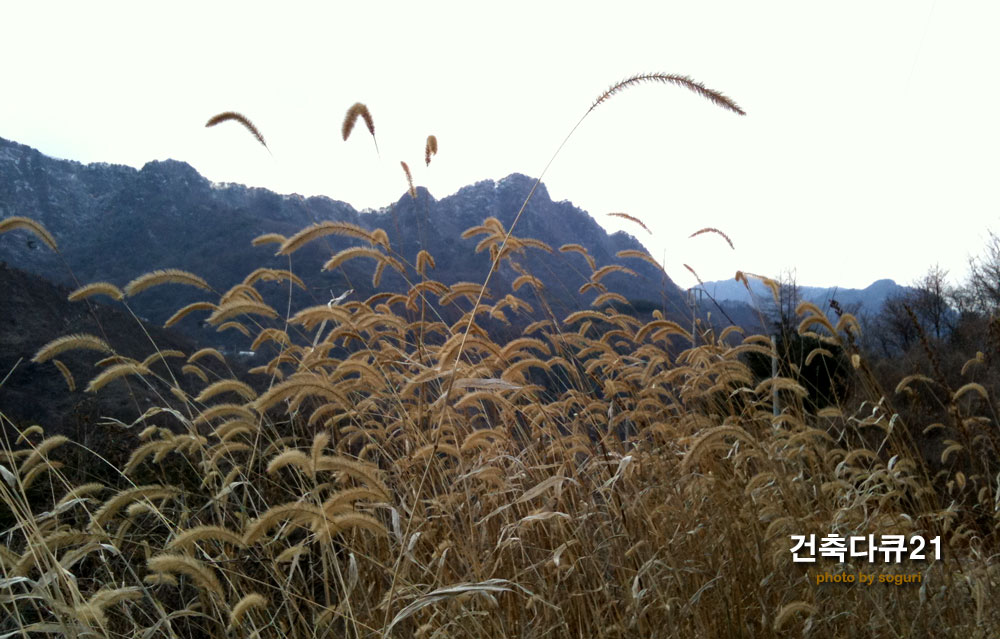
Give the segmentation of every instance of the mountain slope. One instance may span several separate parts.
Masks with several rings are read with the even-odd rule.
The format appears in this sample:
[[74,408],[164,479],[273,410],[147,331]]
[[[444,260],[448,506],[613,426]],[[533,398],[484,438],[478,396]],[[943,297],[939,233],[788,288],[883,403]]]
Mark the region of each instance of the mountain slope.
[[[0,287],[3,311],[0,315],[0,415],[21,428],[35,423],[44,425],[47,434],[70,434],[83,444],[104,452],[106,458],[122,461],[112,453],[124,454],[136,432],[96,427],[97,422],[111,418],[130,422],[151,406],[164,406],[173,403],[173,397],[159,395],[134,377],[113,381],[96,394],[85,392],[86,386],[102,369],[93,365],[106,355],[93,351],[76,350],[63,353],[57,357],[69,370],[75,382],[75,390],[69,390],[67,381],[53,362],[35,363],[30,360],[39,348],[55,338],[78,333],[92,334],[106,340],[118,354],[141,360],[154,351],[153,341],[161,351],[175,349],[190,354],[195,350],[190,341],[172,332],[140,322],[122,310],[96,302],[71,302],[67,300],[68,288],[52,284],[39,277],[0,262]],[[154,374],[177,380],[181,388],[192,391],[191,378],[182,372],[183,358],[171,358],[149,365]],[[164,414],[147,422],[172,426]],[[0,423],[0,430],[7,439],[12,436],[5,423]]]

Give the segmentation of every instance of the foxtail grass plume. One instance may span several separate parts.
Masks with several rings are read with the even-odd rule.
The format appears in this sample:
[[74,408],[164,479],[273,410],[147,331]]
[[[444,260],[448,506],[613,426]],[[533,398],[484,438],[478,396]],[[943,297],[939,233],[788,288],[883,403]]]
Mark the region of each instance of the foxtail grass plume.
[[22,229],[30,231],[41,239],[53,250],[57,250],[57,246],[55,241],[51,234],[38,222],[30,218],[19,216],[12,216],[0,221],[0,234],[16,229]]
[[727,234],[716,228],[711,227],[707,227],[699,230],[691,234],[688,238],[693,238],[699,235],[706,233],[714,233],[724,238],[729,245],[731,249],[736,250],[733,243]]
[[124,288],[124,293],[128,296],[133,296],[152,287],[170,283],[194,286],[206,290],[211,290],[210,286],[200,277],[189,272],[178,269],[163,269],[150,272],[131,280]]
[[87,334],[73,334],[57,338],[42,346],[33,357],[31,361],[38,363],[43,363],[67,351],[83,349],[108,353],[114,352],[110,346],[103,340],[95,336]]
[[125,294],[117,287],[107,282],[97,282],[77,288],[69,294],[68,301],[78,301],[94,295],[104,295],[110,297],[115,300],[122,300]]
[[732,99],[717,91],[712,90],[686,76],[662,73],[636,74],[611,86],[597,98],[588,111],[588,113],[618,93],[624,90],[642,83],[653,82],[667,84],[671,84],[689,89],[721,107],[741,115],[746,115],[745,111],[736,104]]
[[438,154],[438,142],[436,136],[431,135],[426,139],[425,150],[425,165],[429,166],[432,156]]
[[378,148],[373,119],[367,106],[363,103],[357,102],[349,108],[345,116],[342,126],[342,136],[344,141],[347,141],[359,116],[363,119],[368,130],[373,139],[377,153],[379,152]]
[[71,372],[66,365],[57,359],[53,359],[52,362],[59,370],[66,382],[70,392],[75,391],[76,387],[75,380]]
[[400,163],[403,170],[406,176],[411,197],[415,199],[417,198],[417,194],[414,185],[411,172],[406,162],[402,161]]
[[685,263],[683,265],[685,269],[686,269],[696,278],[699,283],[703,285],[703,283],[700,277],[693,267]]
[[209,119],[205,126],[208,128],[227,121],[236,121],[245,127],[257,139],[260,144],[270,151],[264,138],[261,133],[253,123],[248,118],[237,112],[228,111],[216,115]]
[[630,221],[638,225],[651,235],[653,235],[651,231],[640,219],[626,213],[618,212],[614,212],[606,214],[609,216],[617,217],[625,219]]

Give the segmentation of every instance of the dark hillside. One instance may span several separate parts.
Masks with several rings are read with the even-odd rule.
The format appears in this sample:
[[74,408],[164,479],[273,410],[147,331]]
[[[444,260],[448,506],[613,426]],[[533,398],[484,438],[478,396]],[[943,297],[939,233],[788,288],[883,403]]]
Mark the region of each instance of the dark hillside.
[[[161,350],[175,349],[193,353],[193,343],[178,334],[147,324],[142,325],[124,310],[103,304],[67,301],[69,288],[51,284],[39,277],[0,263],[0,286],[2,306],[0,323],[0,413],[21,428],[37,423],[44,425],[47,434],[64,434],[114,457],[115,450],[125,451],[130,434],[118,428],[97,426],[108,418],[131,422],[150,407],[174,403],[171,396],[158,395],[135,377],[112,381],[97,394],[84,392],[88,382],[101,370],[93,365],[104,355],[89,351],[71,351],[57,357],[71,371],[77,388],[71,393],[63,376],[52,361],[38,364],[30,360],[41,346],[55,338],[74,333],[88,333],[104,338],[119,354],[141,360],[154,351],[150,336]],[[180,370],[184,358],[168,359],[170,371],[185,389],[189,386]],[[150,366],[154,373],[167,376],[166,366],[161,362]],[[165,423],[154,418],[151,423]]]

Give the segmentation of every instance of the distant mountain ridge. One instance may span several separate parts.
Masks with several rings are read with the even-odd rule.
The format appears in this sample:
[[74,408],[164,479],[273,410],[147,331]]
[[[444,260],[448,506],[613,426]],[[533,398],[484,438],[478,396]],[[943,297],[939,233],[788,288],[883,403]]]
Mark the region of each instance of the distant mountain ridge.
[[[508,229],[536,180],[516,173],[498,181],[482,180],[438,201],[425,188],[418,188],[416,199],[405,193],[397,202],[377,212],[359,212],[346,203],[328,198],[277,194],[265,189],[211,182],[186,163],[172,160],[148,162],[142,169],[100,163],[88,164],[50,158],[34,149],[0,138],[0,218],[19,215],[36,219],[56,237],[63,258],[15,233],[0,235],[0,259],[64,285],[75,285],[66,268],[67,264],[80,282],[108,281],[119,286],[153,269],[180,268],[202,276],[221,294],[258,267],[293,268],[310,290],[293,292],[292,308],[327,302],[332,295],[353,288],[352,300],[363,300],[373,294],[371,260],[357,259],[334,271],[320,270],[330,255],[359,241],[332,235],[313,242],[290,256],[275,256],[275,244],[253,247],[250,240],[265,233],[293,234],[314,223],[327,220],[346,221],[369,229],[384,228],[395,252],[412,265],[421,248],[432,254],[437,267],[427,275],[448,285],[460,281],[483,283],[490,267],[489,253],[474,250],[482,237],[462,238],[460,234],[494,216]],[[628,299],[649,301],[668,310],[683,308],[683,292],[667,277],[645,260],[616,258],[619,250],[645,250],[635,238],[622,232],[607,234],[590,215],[567,202],[553,202],[540,184],[513,234],[540,240],[553,249],[551,253],[529,247],[517,261],[545,285],[545,302],[558,316],[591,305],[597,291],[579,292],[592,272],[581,254],[558,251],[561,244],[581,244],[594,259],[597,267],[621,262],[636,274],[611,273],[600,282]],[[160,324],[184,304],[201,300],[216,302],[219,297],[185,287],[167,286],[129,300],[134,310]],[[510,292],[518,274],[506,263],[494,274],[489,287],[495,300]],[[288,289],[271,283],[264,299],[282,310],[288,303]],[[409,286],[402,276],[388,271],[378,290],[400,292]],[[186,318],[179,326],[201,342],[197,319]],[[533,294],[523,287],[516,294],[535,305]],[[409,281],[419,281],[419,274],[407,268]]]
[[[845,310],[860,309],[870,313],[878,313],[888,298],[912,291],[911,287],[903,286],[890,279],[881,279],[862,289],[831,287],[797,286],[799,300],[812,302],[822,309],[829,310],[830,300],[836,300]],[[734,279],[705,282],[703,286],[693,287],[689,290],[702,289],[718,301],[732,302],[766,306],[774,303],[771,289],[758,279],[750,277],[750,290],[742,282]]]

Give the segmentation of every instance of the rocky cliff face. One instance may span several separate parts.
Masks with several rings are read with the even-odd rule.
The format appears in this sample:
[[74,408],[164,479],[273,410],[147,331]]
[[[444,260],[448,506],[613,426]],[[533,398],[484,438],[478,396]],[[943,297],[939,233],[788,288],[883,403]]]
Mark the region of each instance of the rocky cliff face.
[[[535,181],[518,173],[498,181],[480,181],[438,201],[422,188],[415,199],[406,194],[382,211],[360,213],[348,204],[327,198],[276,194],[264,189],[209,182],[186,163],[168,160],[147,163],[141,170],[106,164],[84,164],[50,158],[26,146],[0,139],[0,218],[16,215],[32,217],[48,228],[60,245],[61,257],[23,234],[0,235],[0,259],[65,285],[102,280],[121,286],[138,275],[160,268],[182,268],[199,274],[218,290],[223,292],[257,267],[288,268],[288,257],[274,257],[274,245],[252,247],[251,239],[263,233],[292,234],[313,223],[325,220],[348,221],[370,229],[382,227],[396,250],[412,264],[420,248],[432,254],[438,266],[431,276],[445,283],[484,281],[490,265],[488,253],[474,253],[479,238],[461,239],[461,232],[494,216],[509,228]],[[614,255],[622,249],[643,250],[637,240],[621,232],[608,236],[590,216],[567,202],[552,202],[543,186],[539,186],[520,220],[514,235],[538,239],[557,250],[552,254],[530,248],[520,262],[546,285],[546,299],[557,312],[587,307],[596,293],[579,294],[591,271],[580,254],[558,252],[558,247],[569,242],[584,245],[600,266],[620,261],[637,273],[636,278],[614,273],[602,282],[631,300],[644,300],[669,310],[682,307],[680,290],[656,268],[638,259],[621,260]],[[293,304],[322,304],[334,293],[353,287],[355,300],[372,294],[370,260],[355,260],[335,272],[322,272],[320,267],[332,253],[355,243],[351,240],[330,235],[292,255],[292,269],[307,282],[310,291],[297,293]],[[139,314],[161,323],[183,304],[212,297],[181,287],[161,287],[130,302]],[[495,275],[489,289],[503,296],[517,274],[507,267]],[[401,276],[386,276],[379,290],[400,290],[406,285]],[[212,341],[195,322],[184,322],[183,328],[200,341]],[[280,299],[280,290],[269,301]]]

